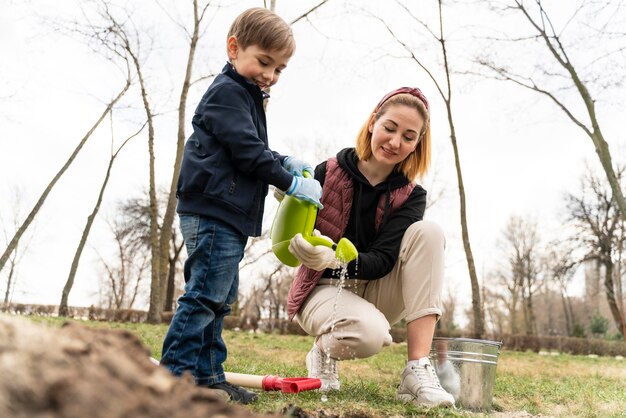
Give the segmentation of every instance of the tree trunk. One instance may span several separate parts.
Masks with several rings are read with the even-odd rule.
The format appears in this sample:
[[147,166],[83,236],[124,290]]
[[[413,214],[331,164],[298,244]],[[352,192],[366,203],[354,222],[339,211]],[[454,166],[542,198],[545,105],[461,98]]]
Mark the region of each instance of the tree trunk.
[[528,286],[528,294],[526,300],[526,309],[527,329],[526,331],[527,335],[537,335],[536,323],[534,314],[533,297],[533,293],[530,281],[532,279],[529,277],[527,278]]
[[147,322],[152,323],[159,323],[162,306],[161,297],[160,274],[159,275],[160,261],[159,229],[158,220],[158,210],[156,194],[155,173],[154,132],[153,116],[150,106],[145,82],[139,60],[135,53],[127,42],[126,49],[134,64],[137,74],[139,82],[141,95],[147,120],[148,130],[149,173],[149,200],[150,228],[151,269],[150,303],[147,318]]
[[440,35],[439,39],[443,55],[448,95],[447,100],[444,96],[450,129],[450,137],[454,153],[460,202],[460,215],[463,245],[465,251],[472,292],[472,310],[474,318],[473,334],[474,338],[482,338],[484,331],[484,316],[479,283],[478,282],[474,260],[470,242],[469,233],[467,223],[467,215],[465,191],[454,123],[453,122],[451,106],[451,95],[452,97],[450,74],[446,44],[443,34],[443,24],[442,1],[438,0],[439,13]]
[[112,168],[115,160],[118,154],[128,141],[138,134],[139,132],[126,140],[111,157],[108,166],[96,203],[91,213],[88,217],[87,222],[84,229],[72,262],[69,274],[62,292],[61,303],[60,301],[58,316],[69,316],[68,302],[69,294],[73,286],[75,277],[82,253],[92,226],[101,204],[103,196],[109,181]]
[[[14,260],[11,260],[11,265],[7,279],[7,285],[5,293],[4,302],[4,306],[8,308],[9,301],[10,299],[11,289],[14,284],[13,279],[15,272],[15,264]],[[16,245],[16,249],[17,251],[17,247]]]
[[[579,126],[591,138],[616,200],[622,219],[626,221],[626,201],[613,167],[609,147],[602,134],[595,112],[595,102],[585,84],[581,79],[573,65],[569,60],[558,33],[548,34],[543,26],[547,20],[550,24],[548,15],[538,1],[541,15],[541,25],[535,21],[521,1],[516,0],[517,7],[526,17],[538,32],[556,61],[567,71],[583,102],[591,123],[591,130],[573,115],[566,107],[553,96],[548,94],[561,108],[575,124]],[[539,91],[535,86],[534,90]]]
[[[511,334],[518,334],[517,313],[517,308],[519,297],[517,289],[514,290],[511,295],[511,301],[509,305],[510,323],[510,330]],[[515,277],[514,280],[518,280]]]
[[448,113],[448,117],[451,133],[450,137],[454,153],[460,202],[460,215],[463,246],[465,251],[472,292],[472,310],[474,319],[473,334],[474,338],[482,338],[484,331],[484,317],[480,293],[480,287],[478,282],[474,260],[469,237],[467,222],[466,203],[465,192],[455,131],[452,117],[450,101],[446,102]]
[[[426,67],[411,48],[406,43],[402,42],[394,32],[385,24],[390,33],[409,53],[411,57],[428,76],[434,84],[445,103],[450,127],[450,136],[454,152],[460,200],[461,224],[463,242],[471,285],[472,293],[473,331],[473,336],[480,339],[484,333],[484,317],[479,284],[476,273],[475,265],[470,243],[467,222],[465,194],[455,130],[452,116],[451,105],[451,82],[446,45],[446,41],[444,37],[443,24],[442,1],[438,0],[439,22],[439,36],[429,29],[427,30],[439,43],[441,47],[446,80],[446,87],[445,92],[442,86],[431,71]],[[414,16],[412,17],[422,25],[427,27],[428,26]],[[409,15],[412,13],[404,6],[403,6]]]
[[181,252],[184,245],[184,242],[180,244],[177,248],[175,242],[172,242],[175,252],[173,257],[169,260],[169,264],[168,283],[165,303],[164,310],[169,312],[173,310],[174,306],[175,280],[176,276],[176,264]]
[[173,260],[171,260],[169,266],[168,277],[167,282],[167,286],[163,311],[166,312],[170,312],[173,310],[175,287],[175,265]]
[[574,321],[573,320],[573,316],[570,303],[568,297],[566,296],[565,289],[562,285],[561,288],[561,297],[566,325],[566,329],[567,335],[571,335],[573,328]]
[[[160,263],[159,228],[158,221],[158,212],[156,194],[154,156],[154,131],[151,121],[149,124],[149,137],[148,141],[149,159],[149,170],[150,182],[149,189],[150,203],[149,207],[150,219],[150,234],[151,260],[151,277],[150,302],[147,320],[150,323],[159,323],[162,306],[161,301],[161,297],[160,274],[159,275]],[[150,113],[147,108],[147,113]]]
[[96,122],[81,140],[68,159],[46,188],[25,220],[13,237],[0,259],[0,271],[2,270],[11,253],[15,250],[20,238],[32,222],[45,201],[47,197],[55,185],[72,163],[86,142],[114,106],[128,90],[131,84],[130,76],[128,76],[124,87],[112,101],[108,103],[106,108]]
[[[201,19],[199,15],[197,0],[194,0],[193,4],[194,10],[194,28],[191,37],[185,76],[179,101],[178,114],[178,128],[176,153],[173,171],[166,208],[162,224],[160,240],[160,288],[165,310],[171,310],[172,303],[169,299],[168,284],[169,272],[173,269],[168,265],[170,257],[170,246],[176,206],[176,189],[181,166],[185,139],[186,139],[185,128],[186,106],[189,89],[191,85],[191,79],[194,59],[199,37],[199,31]],[[167,309],[168,302],[170,309]]]
[[618,331],[622,334],[623,339],[626,341],[626,321],[624,317],[624,313],[620,311],[620,309],[615,296],[616,295],[613,277],[613,263],[610,261],[605,261],[605,278],[604,285],[608,304]]
[[596,152],[599,158],[603,168],[606,174],[621,215],[621,220],[626,220],[626,201],[618,179],[613,168],[611,156],[607,142],[605,141],[595,118],[595,112],[591,115],[594,128],[594,132],[590,136],[595,146]]

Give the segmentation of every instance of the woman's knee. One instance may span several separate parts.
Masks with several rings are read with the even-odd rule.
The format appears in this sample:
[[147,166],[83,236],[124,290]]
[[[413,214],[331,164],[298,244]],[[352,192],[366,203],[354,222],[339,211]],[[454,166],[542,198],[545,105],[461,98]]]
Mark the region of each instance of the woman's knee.
[[405,236],[411,233],[416,236],[416,238],[422,239],[435,242],[440,242],[445,245],[445,238],[444,233],[442,229],[437,223],[430,221],[426,221],[422,220],[414,223],[407,229]]
[[445,237],[442,228],[436,223],[429,221],[419,221],[414,223],[408,228],[403,237],[400,254],[400,258],[403,262],[416,251],[428,249],[443,253],[445,246]]
[[342,359],[365,358],[376,354],[381,351],[382,347],[388,344],[390,326],[388,322],[381,313],[379,317],[372,315],[366,315],[353,318],[349,321],[341,322],[336,324],[328,339],[323,339],[322,344],[329,344],[330,354],[332,358]]

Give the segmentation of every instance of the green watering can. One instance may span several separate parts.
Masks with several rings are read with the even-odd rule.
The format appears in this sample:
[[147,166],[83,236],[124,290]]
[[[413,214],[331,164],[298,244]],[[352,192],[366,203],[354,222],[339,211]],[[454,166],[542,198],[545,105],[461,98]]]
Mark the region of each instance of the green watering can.
[[[326,239],[317,236],[313,236],[313,232],[317,215],[317,207],[313,204],[289,195],[285,195],[279,206],[270,231],[270,237],[272,241],[272,250],[279,260],[286,265],[293,267],[299,266],[300,262],[288,249],[290,241],[297,233],[301,233],[306,240],[313,245],[322,245],[333,249],[337,258],[343,262],[348,262],[354,260],[358,256],[358,252],[353,243],[346,238],[342,238],[336,245]],[[311,177],[308,172],[304,172],[304,177]]]

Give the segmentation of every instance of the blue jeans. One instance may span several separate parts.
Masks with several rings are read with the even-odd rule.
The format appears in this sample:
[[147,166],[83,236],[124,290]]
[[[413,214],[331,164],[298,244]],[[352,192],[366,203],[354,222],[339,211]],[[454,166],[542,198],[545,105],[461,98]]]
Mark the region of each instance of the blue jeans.
[[178,300],[178,307],[165,337],[161,364],[167,367],[174,375],[179,376],[186,371],[190,371],[199,385],[210,385],[225,381],[223,364],[227,357],[227,351],[222,335],[223,318],[231,312],[230,305],[236,301],[239,276],[239,263],[242,259],[247,238],[226,224],[216,220],[196,215],[180,214],[181,231],[187,248],[188,256],[184,266],[185,292]]

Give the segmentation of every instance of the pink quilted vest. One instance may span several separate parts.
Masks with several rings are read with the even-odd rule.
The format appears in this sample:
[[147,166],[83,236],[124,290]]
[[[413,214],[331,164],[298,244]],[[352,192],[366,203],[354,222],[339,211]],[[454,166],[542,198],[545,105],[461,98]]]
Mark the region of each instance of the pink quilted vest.
[[[354,189],[352,178],[339,166],[337,159],[333,157],[327,161],[324,191],[321,201],[324,207],[318,214],[316,221],[315,228],[325,235],[331,238],[334,242],[338,242],[343,236],[347,227],[353,201]],[[288,294],[288,311],[289,319],[292,319],[299,310],[302,304],[321,278],[323,271],[316,271],[301,265],[297,272]],[[411,182],[405,186],[391,191],[389,203],[389,215],[405,202],[413,191],[415,184]],[[386,196],[382,194],[379,201],[376,213],[375,225],[378,231],[383,220]]]

